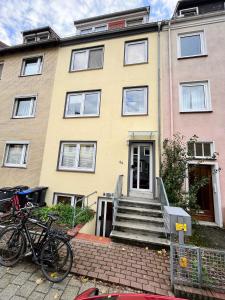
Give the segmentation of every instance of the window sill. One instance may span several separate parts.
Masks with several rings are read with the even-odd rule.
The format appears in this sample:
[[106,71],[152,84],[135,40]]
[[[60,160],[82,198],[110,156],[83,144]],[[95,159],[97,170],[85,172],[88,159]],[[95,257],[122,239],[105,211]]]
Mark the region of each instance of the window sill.
[[10,118],[13,119],[31,119],[35,118],[35,116],[23,117],[18,117],[14,116]]
[[144,116],[148,116],[148,113],[138,114],[125,114],[123,112],[121,116],[124,117],[135,117]]
[[177,58],[178,60],[191,59],[204,57],[208,57],[208,54],[202,54],[200,55],[191,56],[179,57]]
[[91,171],[91,170],[84,171],[86,170],[75,170],[63,169],[57,168],[56,170],[60,172],[66,172],[81,173],[89,173],[94,174],[95,172],[95,170]]
[[26,169],[27,167],[28,166],[16,165],[12,166],[14,165],[2,165],[2,168],[13,168]]
[[213,113],[213,111],[211,110],[208,110],[204,111],[180,111],[180,114],[190,114],[195,113],[193,114],[204,113]]
[[216,161],[217,159],[216,158],[202,157],[188,157],[192,159],[191,160],[200,162],[200,164],[202,160],[203,164],[205,161]]
[[94,71],[103,70],[103,67],[99,68],[93,68],[78,70],[69,70],[69,74],[70,73],[85,72],[86,71]]
[[148,64],[148,61],[144,62],[138,63],[132,63],[128,64],[124,63],[124,67],[131,66],[140,65],[144,65]]
[[91,118],[98,118],[101,116],[99,115],[88,115],[74,116],[65,116],[64,114],[63,118],[66,119],[76,119]]
[[24,75],[20,75],[17,77],[29,77],[33,76],[42,75],[42,73],[35,73],[37,74]]

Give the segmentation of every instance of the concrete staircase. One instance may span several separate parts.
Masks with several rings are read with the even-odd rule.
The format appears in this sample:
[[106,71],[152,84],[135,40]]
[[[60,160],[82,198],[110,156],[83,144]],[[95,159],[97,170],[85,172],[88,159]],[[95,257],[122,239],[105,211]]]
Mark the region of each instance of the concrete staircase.
[[162,247],[169,246],[169,242],[166,238],[164,231],[162,214],[161,205],[156,199],[145,198],[141,197],[121,197],[118,201],[118,207],[116,216],[115,221],[113,224],[113,229],[110,236],[113,240],[133,241],[133,242],[149,244],[157,245]]

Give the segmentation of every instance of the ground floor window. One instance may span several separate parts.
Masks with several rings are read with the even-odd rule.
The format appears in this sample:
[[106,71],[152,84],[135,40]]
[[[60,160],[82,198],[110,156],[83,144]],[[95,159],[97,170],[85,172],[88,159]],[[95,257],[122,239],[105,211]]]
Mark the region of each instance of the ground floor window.
[[55,193],[54,196],[53,203],[56,204],[71,204],[69,205],[74,206],[76,202],[76,204],[78,207],[82,207],[83,205],[84,195],[72,194],[67,194]]
[[7,142],[6,145],[5,149],[4,162],[4,166],[9,167],[26,167],[27,161],[28,143],[18,142]]

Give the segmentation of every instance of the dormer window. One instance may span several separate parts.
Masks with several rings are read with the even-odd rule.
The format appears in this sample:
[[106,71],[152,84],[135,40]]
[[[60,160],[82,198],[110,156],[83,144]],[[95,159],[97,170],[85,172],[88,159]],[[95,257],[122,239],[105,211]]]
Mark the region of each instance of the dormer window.
[[81,35],[86,34],[92,33],[92,26],[91,28],[87,28],[83,29],[80,30],[80,34],[83,34]]
[[134,18],[136,19],[131,19],[126,21],[126,26],[129,27],[143,24],[143,18]]
[[24,36],[24,43],[31,43],[43,41],[48,40],[50,36],[49,32],[40,32],[42,33],[38,33],[30,35]]
[[106,31],[107,29],[107,25],[98,25],[100,26],[96,26],[94,29],[95,33],[96,32]]
[[49,33],[45,33],[47,34],[43,34],[37,35],[37,40],[39,41],[48,40],[49,38]]
[[27,43],[31,43],[36,42],[36,38],[34,34],[33,36],[29,36],[24,38],[24,42]]
[[192,16],[198,15],[199,14],[198,7],[192,7],[194,8],[189,8],[180,10],[179,12],[179,16],[187,17]]

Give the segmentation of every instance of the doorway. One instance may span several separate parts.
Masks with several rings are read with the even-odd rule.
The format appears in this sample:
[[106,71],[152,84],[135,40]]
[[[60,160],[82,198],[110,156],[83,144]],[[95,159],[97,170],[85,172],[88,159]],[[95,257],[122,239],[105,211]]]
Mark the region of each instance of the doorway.
[[112,200],[110,199],[101,198],[99,199],[98,200],[97,214],[97,218],[96,235],[98,236],[109,237],[112,230],[112,214],[113,216],[112,209]]

